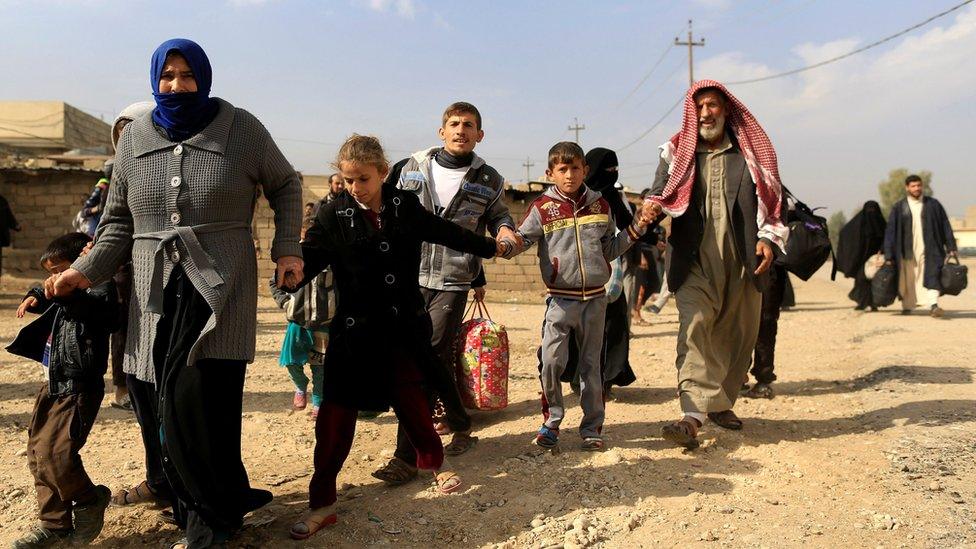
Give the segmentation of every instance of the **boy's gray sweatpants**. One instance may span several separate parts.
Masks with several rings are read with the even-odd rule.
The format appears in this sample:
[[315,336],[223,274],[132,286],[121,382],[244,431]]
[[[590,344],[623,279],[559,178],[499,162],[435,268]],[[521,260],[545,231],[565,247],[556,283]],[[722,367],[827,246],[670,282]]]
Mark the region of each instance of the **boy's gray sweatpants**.
[[580,402],[584,415],[580,428],[580,434],[583,438],[600,436],[605,414],[601,368],[601,360],[607,302],[605,295],[585,301],[554,297],[549,298],[543,326],[541,383],[543,390],[543,413],[546,427],[558,429],[565,413],[560,377],[566,368],[569,354],[569,336],[574,332],[579,352]]

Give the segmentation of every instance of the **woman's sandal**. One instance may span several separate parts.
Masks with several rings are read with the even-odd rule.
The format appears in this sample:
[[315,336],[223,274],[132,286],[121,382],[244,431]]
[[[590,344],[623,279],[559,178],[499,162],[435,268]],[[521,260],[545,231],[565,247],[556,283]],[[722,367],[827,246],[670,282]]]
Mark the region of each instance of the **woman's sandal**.
[[372,476],[382,481],[389,486],[397,486],[405,484],[413,480],[418,476],[418,472],[417,468],[396,457],[392,457],[387,464],[372,473]]
[[450,443],[444,447],[444,454],[451,456],[458,456],[465,453],[475,446],[478,440],[478,437],[472,436],[469,431],[467,432],[455,432]]
[[293,524],[289,533],[291,538],[297,540],[303,540],[310,537],[323,528],[336,524],[337,520],[336,506],[335,504],[328,506],[308,511],[300,521]]
[[462,486],[461,478],[455,473],[451,472],[442,472],[435,475],[435,479],[437,486],[437,490],[442,494],[450,494],[459,490]]
[[141,483],[134,487],[127,489],[121,489],[114,494],[111,499],[111,503],[118,506],[124,506],[145,503],[163,504],[167,502],[153,493],[144,479]]
[[706,415],[714,423],[723,428],[733,430],[741,430],[743,427],[743,423],[731,409],[720,412],[711,412]]
[[683,419],[667,425],[662,428],[662,437],[665,439],[688,449],[695,449],[700,445],[697,439],[698,426],[691,419]]

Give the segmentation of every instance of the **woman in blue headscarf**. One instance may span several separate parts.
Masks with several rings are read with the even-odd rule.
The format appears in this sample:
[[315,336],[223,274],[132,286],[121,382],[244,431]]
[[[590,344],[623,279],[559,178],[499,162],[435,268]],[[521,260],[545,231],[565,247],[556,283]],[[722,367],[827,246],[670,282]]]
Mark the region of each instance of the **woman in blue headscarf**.
[[139,403],[158,415],[162,463],[174,496],[174,515],[187,536],[173,547],[203,548],[226,541],[241,525],[245,514],[271,501],[270,492],[251,489],[241,458],[241,417],[245,364],[254,360],[257,289],[256,257],[250,229],[258,187],[274,209],[276,230],[270,254],[277,263],[277,278],[286,286],[295,286],[301,279],[301,183],[260,121],[246,111],[210,95],[212,76],[210,62],[201,47],[188,39],[172,39],[157,47],[149,68],[156,108],[129,123],[119,142],[112,184],[94,248],[59,277],[53,292],[59,296],[107,279],[132,255],[133,281],[125,371],[155,385],[158,399]]

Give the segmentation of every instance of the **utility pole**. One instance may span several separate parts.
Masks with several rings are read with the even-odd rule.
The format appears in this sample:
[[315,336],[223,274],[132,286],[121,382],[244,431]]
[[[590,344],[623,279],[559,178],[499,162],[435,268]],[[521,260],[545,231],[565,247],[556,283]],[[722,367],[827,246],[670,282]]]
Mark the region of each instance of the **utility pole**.
[[689,78],[689,87],[694,84],[693,67],[693,47],[701,47],[705,46],[705,39],[703,38],[697,42],[693,40],[692,25],[692,20],[688,19],[688,28],[687,41],[682,41],[677,37],[675,38],[674,45],[679,46],[688,46]]
[[579,125],[578,118],[574,117],[574,125],[568,127],[568,131],[575,131],[575,141],[578,145],[580,141],[580,131],[581,131],[586,129],[585,125]]
[[526,181],[527,183],[531,181],[530,172],[530,168],[534,166],[535,164],[531,162],[531,161],[530,157],[527,157],[525,162],[521,165],[526,168]]

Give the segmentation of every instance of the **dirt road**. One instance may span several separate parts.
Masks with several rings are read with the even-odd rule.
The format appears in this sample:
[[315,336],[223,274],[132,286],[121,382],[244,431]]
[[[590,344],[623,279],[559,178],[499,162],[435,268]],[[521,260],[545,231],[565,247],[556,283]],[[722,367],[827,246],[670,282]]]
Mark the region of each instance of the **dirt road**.
[[[574,429],[582,415],[575,406],[568,411],[560,455],[546,454],[528,443],[540,423],[535,355],[543,306],[540,295],[488,293],[493,317],[507,326],[512,345],[510,406],[502,412],[475,414],[479,445],[453,462],[467,489],[452,496],[435,495],[426,479],[390,490],[368,475],[390,456],[396,429],[392,414],[359,423],[355,444],[339,482],[345,484],[338,525],[302,544],[287,540],[287,528],[305,508],[314,439],[307,415],[289,413],[292,390],[286,372],[276,365],[284,328],[283,315],[268,298],[260,301],[257,361],[248,371],[244,404],[244,458],[253,484],[274,491],[275,502],[251,515],[234,547],[327,547],[394,546],[621,547],[691,545],[742,546],[950,547],[976,545],[976,387],[973,351],[976,346],[976,291],[943,300],[949,315],[940,321],[920,313],[904,318],[893,309],[869,314],[855,312],[846,297],[850,282],[831,283],[822,272],[808,283],[796,282],[798,306],[782,315],[778,348],[776,396],[773,400],[740,400],[736,409],[747,425],[741,433],[705,426],[702,447],[690,453],[667,445],[659,436],[661,426],[676,417],[673,360],[678,316],[671,305],[647,327],[635,327],[631,357],[639,381],[617,392],[607,411],[608,450],[598,455],[581,451]],[[7,544],[34,520],[36,504],[24,453],[31,403],[43,378],[40,367],[2,352],[0,362],[0,543]],[[94,480],[114,488],[135,485],[144,473],[138,425],[131,414],[108,407],[109,395],[82,456]],[[175,528],[160,521],[157,509],[111,507],[98,545],[108,547],[163,546],[179,538]],[[26,281],[5,279],[0,302],[0,341],[5,346],[24,323],[12,315]]]

